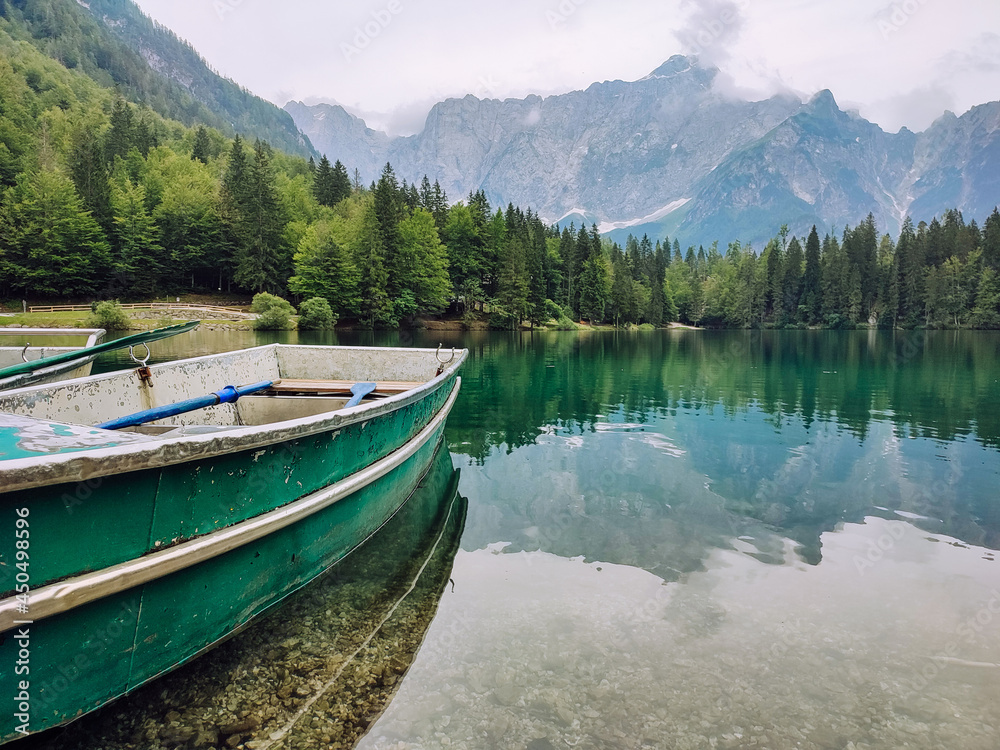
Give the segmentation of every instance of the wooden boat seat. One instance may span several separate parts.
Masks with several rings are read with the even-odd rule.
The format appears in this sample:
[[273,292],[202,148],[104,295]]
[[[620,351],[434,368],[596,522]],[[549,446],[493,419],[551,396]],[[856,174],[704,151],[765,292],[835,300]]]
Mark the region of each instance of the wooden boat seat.
[[[262,391],[259,395],[316,395],[351,398],[351,388],[359,381],[341,380],[325,380],[287,379],[283,378],[275,381],[269,389]],[[425,383],[418,381],[378,381],[370,397],[386,397],[399,394],[420,386]]]

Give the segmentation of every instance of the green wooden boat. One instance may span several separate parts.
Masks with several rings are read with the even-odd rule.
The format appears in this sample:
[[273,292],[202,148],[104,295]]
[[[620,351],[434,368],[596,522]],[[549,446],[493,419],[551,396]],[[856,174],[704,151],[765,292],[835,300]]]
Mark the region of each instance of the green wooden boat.
[[[460,386],[458,371],[468,352],[406,349],[272,345],[152,366],[151,379],[126,371],[0,393],[0,669],[0,688],[12,695],[14,710],[0,712],[0,742],[60,725],[129,692],[207,650],[330,567],[379,529],[416,487],[431,461]],[[252,395],[114,430],[94,426],[141,412],[157,418],[162,408],[234,384],[261,384]],[[368,393],[360,404],[349,405],[353,395]]]

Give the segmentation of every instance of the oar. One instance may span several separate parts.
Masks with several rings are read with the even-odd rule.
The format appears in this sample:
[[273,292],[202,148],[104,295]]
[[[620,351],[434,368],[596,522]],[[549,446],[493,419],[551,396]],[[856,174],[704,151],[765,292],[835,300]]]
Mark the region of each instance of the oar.
[[95,425],[99,429],[115,430],[143,424],[176,415],[224,403],[232,403],[236,401],[242,396],[268,389],[273,385],[273,381],[265,381],[242,387],[226,386],[219,391],[202,396],[146,410]]
[[364,397],[376,390],[377,384],[373,382],[365,382],[361,383],[355,383],[351,388],[352,398],[345,404],[344,408],[356,406],[361,402]]
[[[98,354],[144,343],[149,343],[193,330],[199,325],[201,321],[190,321],[185,323],[177,324],[158,329],[133,334],[108,342],[23,363],[0,369],[0,379],[31,372],[51,366],[80,359],[92,357]],[[71,329],[67,329],[67,333],[72,333]]]

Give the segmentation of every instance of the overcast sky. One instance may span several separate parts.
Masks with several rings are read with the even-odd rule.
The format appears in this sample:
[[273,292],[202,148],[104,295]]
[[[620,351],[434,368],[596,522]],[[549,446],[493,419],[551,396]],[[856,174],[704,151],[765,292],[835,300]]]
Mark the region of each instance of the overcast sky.
[[565,0],[507,0],[503,3],[472,0],[137,0],[148,14],[188,40],[217,70],[280,107],[291,99],[340,103],[375,127],[404,134],[420,130],[430,105],[444,98],[468,94],[499,98],[558,93],[583,88],[595,81],[640,79],[672,55],[698,53],[702,61],[718,66],[728,87],[756,99],[786,88],[806,96],[828,87],[844,109],[853,108],[887,130],[924,129],[947,108],[960,115],[974,105],[1000,99],[1000,0]]

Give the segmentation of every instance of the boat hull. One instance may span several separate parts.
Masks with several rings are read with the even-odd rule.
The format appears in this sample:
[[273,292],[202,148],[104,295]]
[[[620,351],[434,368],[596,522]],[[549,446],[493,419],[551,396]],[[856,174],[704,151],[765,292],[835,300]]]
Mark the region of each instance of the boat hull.
[[[148,389],[130,373],[113,373],[43,388],[27,388],[0,395],[0,513],[11,521],[0,525],[0,690],[27,697],[17,702],[26,711],[0,712],[0,743],[57,726],[112,701],[199,655],[325,571],[372,535],[396,512],[426,472],[460,388],[459,371],[465,352],[444,364],[433,350],[374,350],[271,345],[238,352],[153,366],[154,387]],[[172,400],[225,378],[238,382],[307,377],[358,382],[363,374],[413,385],[406,391],[348,409],[335,399],[288,396],[247,397],[239,402],[165,420],[154,433],[124,433],[92,427],[99,415],[116,417],[148,402]],[[24,602],[14,588],[30,578],[30,594]],[[245,421],[265,412],[268,421]]]
[[[395,512],[417,486],[443,436],[444,420],[460,385],[454,381],[451,395],[429,424],[407,446],[408,457],[373,480],[296,521],[251,541],[165,576],[103,596],[91,602],[26,626],[30,636],[30,720],[21,723],[16,715],[0,715],[0,736],[5,741],[21,737],[20,727],[34,733],[62,724],[105,704],[189,660],[239,630],[253,618],[318,576],[376,532]],[[16,664],[21,647],[14,628],[0,644],[0,665]],[[320,492],[336,495],[337,485],[351,482],[350,476]],[[64,537],[65,546],[76,545]]]

